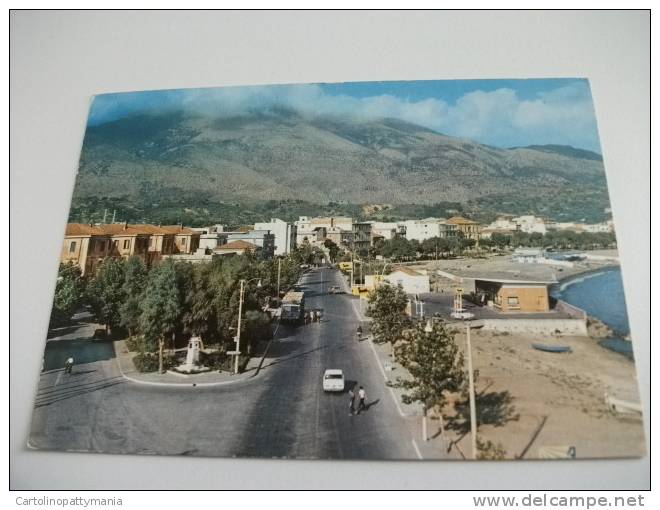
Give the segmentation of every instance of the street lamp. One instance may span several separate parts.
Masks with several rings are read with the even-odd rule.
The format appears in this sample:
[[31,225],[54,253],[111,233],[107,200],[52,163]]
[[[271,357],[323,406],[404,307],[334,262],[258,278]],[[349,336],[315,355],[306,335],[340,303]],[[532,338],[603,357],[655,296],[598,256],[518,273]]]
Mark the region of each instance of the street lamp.
[[470,412],[471,443],[473,459],[477,459],[477,432],[476,409],[474,382],[472,363],[471,341],[470,336],[470,319],[466,323],[466,349],[468,365],[469,394]]
[[257,288],[261,288],[262,286],[260,278],[253,278],[249,280],[240,279],[239,305],[237,331],[235,339],[236,346],[234,351],[230,354],[235,354],[235,374],[238,374],[239,367],[240,345],[241,330],[242,314],[242,310],[244,299],[244,294],[245,286],[252,281],[257,280]]

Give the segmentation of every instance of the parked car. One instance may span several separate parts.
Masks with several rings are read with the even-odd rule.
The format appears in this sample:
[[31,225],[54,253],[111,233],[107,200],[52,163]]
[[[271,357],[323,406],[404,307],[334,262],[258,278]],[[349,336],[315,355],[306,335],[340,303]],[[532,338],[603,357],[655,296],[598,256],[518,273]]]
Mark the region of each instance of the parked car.
[[338,294],[342,293],[342,291],[340,287],[338,286],[331,286],[329,290],[329,293],[332,294]]
[[328,392],[344,392],[345,384],[343,372],[341,369],[326,369],[323,378],[323,391]]

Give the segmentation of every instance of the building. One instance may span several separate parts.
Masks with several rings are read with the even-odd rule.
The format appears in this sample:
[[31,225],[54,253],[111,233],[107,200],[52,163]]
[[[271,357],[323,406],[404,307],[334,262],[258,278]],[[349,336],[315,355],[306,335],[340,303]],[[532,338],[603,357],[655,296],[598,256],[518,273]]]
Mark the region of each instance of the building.
[[104,258],[128,258],[134,256],[141,258],[146,265],[150,266],[166,257],[179,253],[194,254],[198,247],[200,234],[190,229],[179,226],[162,227],[149,224],[135,224],[121,223],[89,225],[71,223],[67,225],[60,261],[64,263],[72,262],[80,267],[83,274],[93,273]]
[[275,237],[275,247],[274,254],[278,256],[290,254],[296,245],[296,234],[297,228],[296,226],[276,218],[272,218],[269,222],[255,223],[254,228],[256,230],[269,230]]
[[528,274],[522,272],[496,271],[483,272],[478,270],[466,269],[458,270],[451,273],[440,270],[436,271],[437,275],[453,282],[451,286],[461,288],[463,293],[472,295],[472,300],[479,304],[489,307],[500,312],[531,313],[543,313],[550,312],[549,286],[557,283],[554,267],[541,267]]
[[419,220],[407,220],[399,224],[405,229],[405,235],[408,240],[416,240],[420,242],[435,237],[446,238],[455,236],[458,229],[457,225],[449,222],[443,218],[427,218]]
[[[258,248],[258,253],[265,258],[271,258],[274,256],[275,248],[275,235],[268,230],[252,230],[245,232],[223,232],[222,235],[226,237],[227,244],[236,241],[243,241],[251,244]],[[224,246],[223,244],[220,248]]]
[[384,279],[393,285],[401,284],[404,291],[408,294],[418,294],[430,292],[430,283],[428,274],[417,271],[405,266],[402,266],[393,268],[392,272],[384,277]]
[[404,236],[406,231],[404,225],[394,222],[372,222],[372,238],[378,238],[386,240],[390,240],[395,238],[399,236]]
[[353,237],[350,248],[355,251],[368,250],[372,245],[372,224],[369,222],[356,222],[352,224],[352,231]]
[[492,238],[493,234],[503,235],[506,236],[511,236],[516,232],[513,230],[509,230],[496,228],[492,228],[488,227],[481,230],[481,238],[488,239]]
[[60,262],[64,264],[70,263],[78,266],[83,274],[93,273],[100,262],[106,257],[111,248],[111,237],[96,226],[74,223],[67,224],[60,258]]
[[221,256],[234,255],[243,255],[249,252],[250,253],[260,254],[261,248],[252,243],[241,240],[235,240],[218,247],[213,250],[213,254]]
[[517,225],[519,230],[525,233],[536,233],[545,234],[547,231],[546,223],[544,219],[533,215],[526,215],[522,216],[516,217],[511,220]]
[[520,263],[539,263],[539,260],[544,258],[544,250],[540,248],[517,248],[513,254],[513,260]]
[[[296,245],[300,246],[306,241],[312,243],[316,242],[321,243],[326,239],[322,234],[326,235],[334,242],[339,245],[342,241],[342,237],[341,232],[353,233],[353,220],[349,217],[317,217],[311,218],[306,216],[302,216],[295,222],[296,230]],[[351,247],[346,244],[345,247]],[[343,239],[347,239],[344,235]]]
[[478,240],[480,237],[481,229],[481,225],[477,222],[466,218],[461,216],[455,216],[447,220],[447,223],[455,225],[458,232],[461,232],[465,238]]
[[480,277],[474,279],[475,295],[478,300],[491,307],[503,312],[550,312],[550,307],[548,291],[548,285],[555,282],[539,281],[510,280],[495,278]]
[[353,239],[353,231],[343,230],[339,227],[332,227],[326,231],[326,237],[338,246],[350,249]]
[[165,231],[173,235],[175,244],[174,249],[174,253],[189,254],[195,253],[199,247],[200,233],[181,225],[174,225],[172,226],[164,226],[160,227]]
[[513,220],[513,216],[509,215],[501,215],[494,221],[486,227],[487,229],[496,230],[514,231],[519,230],[519,225]]

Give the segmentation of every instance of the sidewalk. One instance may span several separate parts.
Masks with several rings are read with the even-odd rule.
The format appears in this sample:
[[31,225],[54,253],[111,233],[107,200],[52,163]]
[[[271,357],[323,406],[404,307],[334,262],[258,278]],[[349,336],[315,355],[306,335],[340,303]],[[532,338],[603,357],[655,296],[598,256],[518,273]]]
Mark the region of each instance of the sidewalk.
[[150,385],[178,387],[201,387],[226,385],[247,380],[257,375],[257,370],[261,362],[262,356],[252,357],[249,361],[244,372],[236,375],[225,372],[212,371],[199,374],[190,375],[180,374],[170,371],[163,374],[154,372],[142,373],[135,369],[132,359],[137,353],[128,351],[124,340],[114,342],[116,358],[119,369],[124,378],[134,383]]

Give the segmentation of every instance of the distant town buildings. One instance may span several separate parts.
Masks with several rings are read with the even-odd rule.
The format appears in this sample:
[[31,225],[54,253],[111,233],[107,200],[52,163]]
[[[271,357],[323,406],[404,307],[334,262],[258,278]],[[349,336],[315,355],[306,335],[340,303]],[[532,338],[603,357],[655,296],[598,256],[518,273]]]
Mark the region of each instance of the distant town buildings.
[[407,220],[400,223],[405,229],[405,237],[409,240],[416,240],[420,242],[434,237],[445,238],[456,236],[459,230],[457,224],[451,223],[447,220],[443,218],[428,218],[419,220]]

